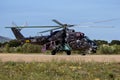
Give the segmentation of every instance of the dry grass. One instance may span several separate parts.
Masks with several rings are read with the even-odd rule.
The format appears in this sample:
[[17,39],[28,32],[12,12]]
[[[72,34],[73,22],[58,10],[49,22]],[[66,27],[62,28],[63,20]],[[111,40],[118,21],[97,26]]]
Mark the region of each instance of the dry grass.
[[0,54],[0,60],[3,62],[9,61],[20,62],[45,62],[54,60],[59,61],[63,60],[67,61],[76,62],[82,61],[87,62],[94,62],[92,61],[97,62],[120,62],[120,55],[88,55],[84,56],[78,55],[69,55],[71,56],[65,55],[53,55],[55,56],[51,55],[37,54],[17,54],[19,53],[13,54],[2,54],[4,53]]

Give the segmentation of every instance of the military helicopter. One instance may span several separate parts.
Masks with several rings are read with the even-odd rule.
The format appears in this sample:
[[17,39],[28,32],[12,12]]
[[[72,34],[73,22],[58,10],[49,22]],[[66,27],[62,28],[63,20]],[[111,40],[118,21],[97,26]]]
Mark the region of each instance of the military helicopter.
[[[80,50],[84,53],[81,53],[84,55],[88,53],[96,53],[97,49],[97,45],[94,41],[89,39],[85,34],[81,32],[77,32],[73,29],[68,29],[71,27],[73,27],[77,25],[65,24],[64,24],[54,19],[53,18],[53,22],[57,23],[59,25],[57,26],[19,26],[15,25],[14,27],[5,27],[7,28],[11,28],[11,29],[15,36],[17,40],[21,41],[22,44],[27,43],[32,43],[42,45],[44,45],[45,49],[49,49],[53,50],[51,52],[52,55],[54,55],[59,52],[62,51],[64,51],[68,54],[66,55],[71,55],[71,51],[75,49]],[[52,28],[54,29],[50,29],[45,31],[39,32],[40,33],[50,32],[50,35],[44,36],[43,35],[34,37],[25,37],[20,33],[22,32],[20,32],[22,28]],[[94,22],[96,23],[110,21],[112,20],[106,20],[104,21]],[[62,30],[57,30],[60,29]]]

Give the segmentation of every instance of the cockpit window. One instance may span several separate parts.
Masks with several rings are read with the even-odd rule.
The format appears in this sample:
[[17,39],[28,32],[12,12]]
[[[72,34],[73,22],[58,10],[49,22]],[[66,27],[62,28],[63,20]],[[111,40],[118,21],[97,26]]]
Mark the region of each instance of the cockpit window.
[[88,40],[90,40],[88,36],[86,36],[84,37]]

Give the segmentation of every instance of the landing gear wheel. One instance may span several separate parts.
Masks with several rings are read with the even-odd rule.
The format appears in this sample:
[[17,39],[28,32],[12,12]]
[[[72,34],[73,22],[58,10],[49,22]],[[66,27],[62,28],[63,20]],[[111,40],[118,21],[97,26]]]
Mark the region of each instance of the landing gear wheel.
[[67,55],[71,55],[71,51],[66,51]]
[[52,50],[51,55],[55,55],[56,54],[56,50]]
[[96,53],[96,50],[92,50],[93,53]]
[[87,54],[84,53],[81,55],[85,56]]
[[80,55],[85,56],[86,55],[86,51],[82,51],[82,54]]

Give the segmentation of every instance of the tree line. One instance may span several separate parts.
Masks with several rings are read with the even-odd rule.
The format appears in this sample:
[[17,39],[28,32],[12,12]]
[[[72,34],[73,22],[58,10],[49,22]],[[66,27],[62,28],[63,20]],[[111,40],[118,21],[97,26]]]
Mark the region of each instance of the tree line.
[[[29,43],[21,44],[21,42],[16,40],[11,40],[11,41],[3,43],[0,43],[0,53],[42,53],[42,45],[30,44]],[[98,54],[120,54],[120,40],[113,40],[110,42],[103,40],[94,40],[98,46],[97,53]]]
[[[113,40],[110,42],[109,42],[105,40],[94,40],[98,46],[101,45],[105,44],[110,45],[120,45],[120,40]],[[21,42],[17,40],[11,40],[11,41],[3,43],[0,43],[0,47],[2,47],[6,45],[7,43],[9,46],[10,47],[16,47],[21,45]]]

